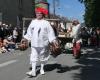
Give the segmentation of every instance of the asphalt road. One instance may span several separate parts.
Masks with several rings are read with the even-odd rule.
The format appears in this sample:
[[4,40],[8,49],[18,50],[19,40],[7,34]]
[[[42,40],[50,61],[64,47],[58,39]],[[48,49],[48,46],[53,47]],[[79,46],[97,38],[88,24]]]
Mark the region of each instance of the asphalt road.
[[60,55],[56,58],[51,57],[49,61],[47,63],[45,67],[46,74],[44,75],[40,75],[39,72],[39,66],[37,69],[37,77],[30,78],[25,74],[28,70],[29,71],[30,64],[29,63],[29,59],[30,49],[28,49],[25,51],[20,51],[18,50],[2,54],[0,54],[0,80],[100,80],[100,48],[98,49],[89,48],[85,48],[83,49],[82,50],[82,55],[80,59],[73,59],[75,58],[71,55],[73,54],[62,54]]

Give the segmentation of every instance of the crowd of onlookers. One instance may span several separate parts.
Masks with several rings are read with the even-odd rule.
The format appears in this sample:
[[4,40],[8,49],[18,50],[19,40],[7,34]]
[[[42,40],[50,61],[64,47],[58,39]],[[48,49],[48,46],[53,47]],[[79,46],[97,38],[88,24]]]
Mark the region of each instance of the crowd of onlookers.
[[[99,47],[100,45],[100,27],[89,27],[81,26],[81,31],[80,36],[82,40],[82,46],[88,46],[86,45],[95,46]],[[56,34],[56,35],[60,35],[58,34],[57,33],[62,32],[63,32],[67,33],[65,32],[69,33],[71,31],[72,27],[72,26],[67,27],[65,28],[63,24],[58,24],[58,27],[57,32],[55,31],[57,30],[54,30]],[[57,28],[55,25],[56,24],[50,24],[54,26],[53,27]]]
[[84,27],[81,29],[81,33],[82,43],[83,46],[91,46],[100,47],[100,28],[99,27],[93,28],[95,27],[90,28]]
[[[21,30],[17,27],[13,27],[5,24],[0,24],[0,53],[2,53],[17,49],[19,47],[20,46],[21,47],[23,45],[25,47],[23,43],[25,43],[25,41],[21,41],[22,39],[22,34]],[[92,28],[88,27],[82,27],[81,30],[81,34],[80,34],[82,41],[82,46],[91,46],[100,47],[100,27],[95,27],[97,28],[93,27]],[[59,29],[61,30],[60,31],[65,32],[68,30],[66,29],[67,30],[57,27],[59,28],[58,30],[59,32]],[[18,46],[17,43],[21,43],[23,44]],[[56,31],[56,35],[57,37],[57,33]]]
[[[81,37],[81,40],[82,40],[82,46],[95,46],[95,47],[100,47],[100,27],[84,27],[84,26],[81,26],[81,31],[80,31],[81,32],[79,36]],[[62,27],[61,27],[61,25],[58,27],[58,29],[57,29],[58,33],[60,32],[64,32],[68,34],[71,31],[72,26],[67,27],[66,29]],[[56,35],[59,35],[59,34],[57,34],[57,32],[54,29]],[[56,27],[54,26],[54,27]],[[69,35],[69,36],[71,36]],[[54,25],[54,24],[53,25]]]
[[20,34],[22,34],[21,30],[17,27],[15,27],[8,25],[4,24],[0,24],[0,53],[8,52],[9,51],[17,49],[18,47],[18,45],[16,44],[21,42],[21,39],[22,35]]

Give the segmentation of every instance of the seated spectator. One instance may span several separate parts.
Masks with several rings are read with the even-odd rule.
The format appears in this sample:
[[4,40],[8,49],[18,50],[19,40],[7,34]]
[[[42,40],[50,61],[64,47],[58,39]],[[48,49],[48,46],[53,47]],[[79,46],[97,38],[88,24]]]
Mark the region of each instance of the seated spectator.
[[8,48],[9,50],[13,50],[17,47],[16,46],[15,42],[14,42],[12,37],[10,37],[12,36],[8,37]]
[[7,51],[4,46],[3,43],[2,38],[0,38],[0,53],[2,53],[7,52]]
[[20,45],[18,46],[20,50],[26,50],[28,47],[28,43],[29,42],[25,41],[25,39],[22,39]]
[[9,50],[13,50],[17,47],[15,47],[15,43],[14,43],[12,38],[10,37],[8,37],[3,40],[3,45],[6,50],[11,51]]
[[3,45],[3,42],[1,37],[0,40],[0,49]]
[[7,38],[4,38],[3,43],[3,47],[5,47],[5,49],[8,49],[9,40],[8,42]]
[[0,53],[2,53],[2,49],[3,43],[2,42],[2,38],[0,38]]

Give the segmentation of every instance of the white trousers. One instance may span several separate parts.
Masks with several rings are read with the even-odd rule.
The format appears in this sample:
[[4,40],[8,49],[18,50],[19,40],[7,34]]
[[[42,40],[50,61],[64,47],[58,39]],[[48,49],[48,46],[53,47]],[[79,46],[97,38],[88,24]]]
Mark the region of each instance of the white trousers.
[[33,47],[35,48],[32,47],[31,49],[30,62],[34,62],[41,61],[39,62],[43,61],[43,62],[48,60],[50,56],[49,53],[49,47],[41,47],[43,48],[39,47]]
[[44,69],[43,69],[46,62],[49,58],[50,57],[49,52],[49,48],[47,47],[43,48],[37,47],[34,48],[33,47],[31,53],[30,58],[30,62],[32,66],[32,71],[35,75],[36,73],[36,65],[39,60],[41,64],[41,66],[40,71],[44,71]]

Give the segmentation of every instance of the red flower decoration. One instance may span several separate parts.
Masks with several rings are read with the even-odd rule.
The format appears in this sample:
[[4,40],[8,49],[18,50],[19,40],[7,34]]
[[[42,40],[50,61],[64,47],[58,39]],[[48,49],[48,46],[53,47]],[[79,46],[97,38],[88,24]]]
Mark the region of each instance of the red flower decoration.
[[48,15],[48,10],[43,8],[38,7],[38,8],[35,9],[35,12],[40,12],[46,15]]

